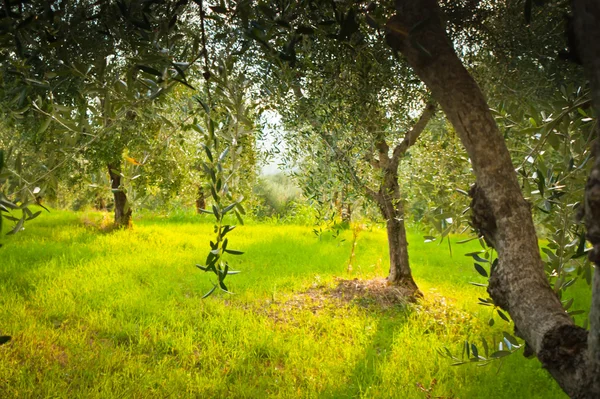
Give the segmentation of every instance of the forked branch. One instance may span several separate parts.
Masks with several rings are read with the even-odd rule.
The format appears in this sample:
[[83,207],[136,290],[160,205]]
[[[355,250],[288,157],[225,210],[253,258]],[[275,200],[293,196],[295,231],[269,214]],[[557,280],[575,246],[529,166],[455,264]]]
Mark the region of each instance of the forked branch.
[[403,156],[410,147],[415,144],[418,139],[435,113],[436,107],[435,105],[430,103],[426,106],[421,115],[419,119],[412,128],[412,129],[407,132],[406,133],[403,141],[398,144],[394,149],[392,159],[394,163],[398,162],[400,157]]

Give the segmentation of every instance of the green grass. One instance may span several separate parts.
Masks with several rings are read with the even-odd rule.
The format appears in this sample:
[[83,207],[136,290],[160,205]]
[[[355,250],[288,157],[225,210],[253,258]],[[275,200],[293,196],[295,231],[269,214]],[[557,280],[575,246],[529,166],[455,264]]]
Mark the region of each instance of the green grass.
[[[513,328],[496,317],[496,326],[488,327],[490,309],[475,304],[483,289],[467,284],[471,281],[485,282],[474,272],[471,259],[461,255],[470,247],[455,247],[451,258],[446,247],[423,243],[420,234],[410,234],[410,254],[415,277],[426,298],[417,306],[384,310],[358,304],[341,305],[330,302],[291,306],[289,301],[311,287],[332,284],[335,277],[354,278],[385,276],[388,267],[385,234],[380,228],[362,232],[358,242],[353,275],[346,272],[352,233],[343,232],[344,243],[327,236],[318,241],[309,227],[250,224],[231,233],[230,247],[247,253],[230,261],[244,273],[226,279],[235,295],[218,294],[202,300],[202,296],[210,287],[211,276],[193,267],[204,260],[212,230],[211,224],[189,217],[166,219],[147,217],[135,221],[134,230],[104,233],[81,222],[83,218],[95,221],[101,216],[54,212],[28,224],[23,232],[6,240],[0,254],[0,333],[14,336],[10,344],[0,346],[0,398],[209,398],[213,397],[246,398],[282,397],[287,398],[428,398],[561,398],[565,397],[536,360],[527,360],[518,354],[484,367],[473,365],[454,367],[435,350],[446,347],[459,354],[463,340],[476,340],[482,335],[491,338]],[[588,287],[577,286],[577,298],[589,297]]]

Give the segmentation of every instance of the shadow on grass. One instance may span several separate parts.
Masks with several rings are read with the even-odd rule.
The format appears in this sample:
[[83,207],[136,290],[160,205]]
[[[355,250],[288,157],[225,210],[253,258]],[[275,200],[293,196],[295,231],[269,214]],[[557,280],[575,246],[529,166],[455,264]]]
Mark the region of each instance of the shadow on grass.
[[[100,250],[95,248],[94,241],[98,238],[84,229],[80,229],[73,233],[58,239],[54,236],[44,235],[39,234],[41,229],[51,229],[51,227],[38,227],[35,233],[28,232],[24,233],[42,236],[49,239],[43,242],[32,244],[16,241],[7,245],[3,249],[4,262],[0,265],[0,286],[9,287],[11,291],[16,292],[26,298],[35,290],[39,280],[47,278],[44,272],[39,274],[39,270],[49,266],[50,262],[55,261],[57,265],[51,266],[56,272],[57,277],[61,272],[77,267],[82,259],[89,263],[96,258],[102,258],[105,254]],[[68,228],[79,223],[65,223],[53,228]]]
[[334,388],[327,389],[322,393],[320,397],[325,399],[352,398],[362,397],[366,395],[368,397],[372,386],[382,386],[382,378],[380,374],[380,366],[386,362],[389,355],[391,354],[394,340],[394,331],[405,322],[409,311],[406,307],[400,308],[396,308],[382,312],[378,318],[377,329],[373,335],[370,344],[364,348],[364,355],[361,359],[357,361],[353,370],[346,380],[346,384],[341,384]]

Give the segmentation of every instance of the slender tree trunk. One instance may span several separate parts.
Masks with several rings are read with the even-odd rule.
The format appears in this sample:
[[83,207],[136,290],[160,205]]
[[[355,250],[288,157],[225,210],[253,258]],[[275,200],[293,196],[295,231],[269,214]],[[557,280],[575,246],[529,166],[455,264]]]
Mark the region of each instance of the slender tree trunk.
[[204,192],[203,188],[200,184],[197,191],[196,208],[197,214],[201,214],[202,213],[202,209],[206,209],[206,201]]
[[348,225],[351,221],[351,205],[347,202],[346,201],[346,190],[342,189],[340,193],[339,202],[337,202],[338,208],[338,212],[339,212],[342,223],[347,223]]
[[395,285],[405,287],[411,290],[417,295],[421,295],[413,278],[409,262],[408,247],[404,219],[404,211],[399,188],[397,170],[388,169],[384,169],[384,180],[381,185],[380,189],[376,196],[377,203],[383,216],[386,220],[387,235],[389,247],[389,253],[390,267],[388,279],[389,283]]
[[544,273],[529,204],[523,198],[508,150],[481,91],[456,54],[445,32],[436,0],[396,0],[397,13],[388,23],[388,43],[403,54],[418,76],[425,82],[455,128],[469,155],[477,180],[477,194],[474,200],[484,220],[487,237],[498,252],[499,264],[492,270],[488,291],[496,304],[509,312],[520,335],[568,394],[577,397],[599,397],[595,388],[581,388],[588,372],[581,367],[587,344],[587,332],[573,323],[550,286]]
[[96,195],[95,205],[95,209],[102,211],[105,211],[107,207],[105,199],[102,195]]
[[128,204],[126,193],[122,191],[121,184],[120,166],[115,164],[108,164],[108,168],[111,182],[111,187],[114,198],[114,225],[118,228],[131,228],[131,222],[132,210]]
[[341,213],[341,218],[343,223],[345,223],[350,224],[352,220],[352,204],[347,202],[346,202],[342,204]]

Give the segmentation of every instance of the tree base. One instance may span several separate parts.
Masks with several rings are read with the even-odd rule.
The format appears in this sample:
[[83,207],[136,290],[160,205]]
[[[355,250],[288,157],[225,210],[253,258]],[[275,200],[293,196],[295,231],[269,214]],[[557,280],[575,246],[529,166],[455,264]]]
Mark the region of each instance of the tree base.
[[336,298],[343,299],[347,301],[365,301],[376,304],[381,308],[385,308],[397,305],[405,305],[409,303],[414,303],[419,298],[423,296],[416,286],[413,287],[401,285],[390,284],[387,279],[379,278],[368,280],[361,280],[356,278],[352,280],[338,279],[336,287],[328,291],[329,295]]
[[409,276],[410,277],[398,278],[393,280],[388,277],[386,280],[388,285],[394,287],[403,291],[409,296],[414,298],[414,300],[418,299],[423,298],[423,293],[419,289],[413,279]]

